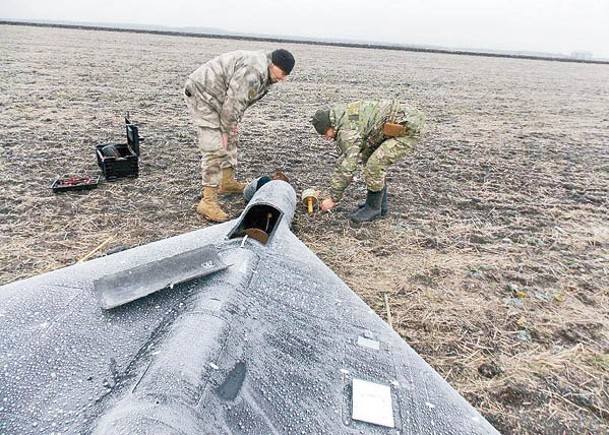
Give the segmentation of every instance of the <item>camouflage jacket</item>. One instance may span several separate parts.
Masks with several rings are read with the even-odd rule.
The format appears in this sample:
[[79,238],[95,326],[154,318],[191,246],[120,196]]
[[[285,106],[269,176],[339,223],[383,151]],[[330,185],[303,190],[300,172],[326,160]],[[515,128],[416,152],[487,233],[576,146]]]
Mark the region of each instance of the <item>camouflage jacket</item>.
[[330,123],[336,131],[336,143],[339,159],[334,171],[331,181],[331,196],[336,203],[341,199],[344,191],[351,181],[356,168],[360,161],[365,161],[388,137],[383,134],[383,125],[388,122],[409,124],[409,135],[418,134],[421,125],[410,125],[405,109],[396,100],[381,100],[377,101],[358,101],[347,104],[334,106],[330,110]]
[[239,123],[246,109],[265,95],[272,83],[270,79],[268,69],[271,63],[270,52],[260,51],[245,51],[241,50],[225,53],[212,59],[195,70],[189,77],[195,84],[197,97],[202,99],[211,109],[218,113],[220,123],[219,127],[223,133],[228,133]]

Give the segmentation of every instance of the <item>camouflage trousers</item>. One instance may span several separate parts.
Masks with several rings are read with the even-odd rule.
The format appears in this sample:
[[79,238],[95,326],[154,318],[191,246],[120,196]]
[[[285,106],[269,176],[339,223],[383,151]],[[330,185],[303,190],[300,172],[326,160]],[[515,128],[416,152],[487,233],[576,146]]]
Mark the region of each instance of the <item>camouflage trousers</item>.
[[412,150],[415,144],[419,141],[418,137],[407,136],[391,138],[386,140],[368,156],[362,155],[363,170],[364,180],[368,190],[375,192],[382,190],[385,185],[385,179],[388,168],[404,157],[408,152]]
[[196,95],[188,96],[184,93],[184,99],[197,128],[198,140],[198,147],[201,154],[201,177],[203,186],[210,186],[214,187],[219,186],[221,181],[222,169],[237,166],[237,152],[238,134],[232,131],[228,136],[228,145],[225,150],[222,144],[222,133],[220,129],[220,121],[218,113],[213,110],[199,98]]
[[385,184],[385,179],[388,168],[404,157],[409,152],[413,149],[415,144],[420,141],[421,137],[424,132],[425,124],[425,116],[418,110],[398,106],[398,110],[390,118],[391,121],[401,123],[407,127],[407,136],[393,137],[385,139],[375,150],[365,150],[362,152],[361,159],[364,166],[363,171],[364,179],[367,186],[368,190],[376,192],[382,190]]

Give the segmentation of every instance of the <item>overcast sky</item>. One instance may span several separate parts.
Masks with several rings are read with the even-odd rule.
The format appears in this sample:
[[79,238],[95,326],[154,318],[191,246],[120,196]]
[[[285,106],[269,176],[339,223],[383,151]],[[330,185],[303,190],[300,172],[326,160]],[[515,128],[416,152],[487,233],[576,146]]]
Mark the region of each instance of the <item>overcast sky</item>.
[[57,20],[96,23],[144,24],[178,27],[208,27],[238,32],[283,36],[312,37],[323,39],[347,39],[454,48],[489,49],[552,53],[569,55],[577,51],[591,52],[594,57],[609,58],[609,0],[310,0],[304,1],[236,0],[0,0],[0,19],[21,20]]

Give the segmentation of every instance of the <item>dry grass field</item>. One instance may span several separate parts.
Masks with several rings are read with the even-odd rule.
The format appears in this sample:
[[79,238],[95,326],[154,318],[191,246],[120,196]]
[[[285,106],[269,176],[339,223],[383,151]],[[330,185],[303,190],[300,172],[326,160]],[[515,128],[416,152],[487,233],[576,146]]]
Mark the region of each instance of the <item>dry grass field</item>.
[[[235,49],[272,49],[283,45],[294,53],[298,62],[292,75],[246,112],[241,129],[239,174],[245,179],[282,169],[298,192],[309,187],[326,189],[335,156],[331,145],[315,134],[308,121],[318,106],[358,99],[397,98],[409,102],[428,114],[428,133],[419,147],[388,174],[390,216],[357,229],[348,227],[348,215],[366,191],[358,177],[335,212],[311,217],[299,209],[292,230],[384,319],[390,309],[393,328],[504,434],[609,434],[609,66],[545,61],[178,36],[7,25],[0,27],[0,285],[99,256],[211,225],[198,219],[193,208],[201,197],[195,131],[180,95],[183,83],[192,70],[214,55]],[[123,117],[127,111],[143,137],[139,179],[103,182],[92,191],[56,194],[49,187],[58,176],[100,173],[93,150],[96,144],[125,142]],[[238,197],[222,197],[235,218],[245,206]]]

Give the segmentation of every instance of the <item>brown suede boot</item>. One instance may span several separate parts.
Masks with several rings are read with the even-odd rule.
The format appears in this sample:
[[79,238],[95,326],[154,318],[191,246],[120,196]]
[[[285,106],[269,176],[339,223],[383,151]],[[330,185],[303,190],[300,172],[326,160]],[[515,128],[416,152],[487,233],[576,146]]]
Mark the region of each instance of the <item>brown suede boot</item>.
[[218,187],[205,186],[203,192],[203,197],[196,208],[196,212],[208,220],[215,222],[226,222],[229,218],[228,214],[221,209],[217,201],[217,197]]
[[242,183],[235,180],[234,173],[234,168],[231,167],[227,168],[222,168],[222,178],[220,188],[220,193],[243,193],[244,188],[247,186],[247,183]]

